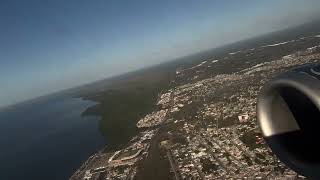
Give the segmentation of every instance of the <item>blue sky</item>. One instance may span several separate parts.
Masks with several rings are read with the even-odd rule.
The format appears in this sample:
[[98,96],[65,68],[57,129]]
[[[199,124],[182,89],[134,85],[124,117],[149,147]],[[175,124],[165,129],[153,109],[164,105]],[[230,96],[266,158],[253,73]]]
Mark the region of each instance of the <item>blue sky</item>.
[[51,1],[41,0],[10,0],[6,1],[0,0],[0,107],[61,90],[155,64],[243,39],[307,22],[317,18],[319,14],[320,1],[312,0],[308,1],[290,0],[272,0],[266,1],[246,0],[242,1],[206,0],[197,1],[181,0],[158,1],[146,0],[55,0]]

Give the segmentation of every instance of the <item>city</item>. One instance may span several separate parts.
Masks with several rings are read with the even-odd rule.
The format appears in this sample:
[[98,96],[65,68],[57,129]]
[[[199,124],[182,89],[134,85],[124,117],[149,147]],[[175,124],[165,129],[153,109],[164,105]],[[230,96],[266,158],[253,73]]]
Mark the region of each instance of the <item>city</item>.
[[[278,160],[265,143],[258,127],[256,117],[256,104],[259,91],[264,83],[273,77],[289,69],[303,64],[320,62],[320,46],[313,46],[306,49],[287,55],[275,60],[256,64],[252,66],[233,73],[219,74],[211,77],[206,74],[206,69],[219,64],[220,60],[214,59],[208,59],[190,68],[177,68],[175,80],[171,81],[174,87],[160,94],[157,103],[158,109],[142,118],[136,125],[141,131],[138,136],[132,138],[126,147],[111,153],[102,151],[89,158],[77,172],[70,179],[138,179],[145,170],[147,160],[157,155],[169,164],[169,175],[171,179],[179,180],[187,179],[304,179],[304,177],[291,170]],[[231,53],[227,56],[233,56],[237,53],[253,53],[249,50]],[[288,43],[280,43],[278,44],[262,47],[266,48],[283,45]],[[153,162],[155,167],[157,162]]]

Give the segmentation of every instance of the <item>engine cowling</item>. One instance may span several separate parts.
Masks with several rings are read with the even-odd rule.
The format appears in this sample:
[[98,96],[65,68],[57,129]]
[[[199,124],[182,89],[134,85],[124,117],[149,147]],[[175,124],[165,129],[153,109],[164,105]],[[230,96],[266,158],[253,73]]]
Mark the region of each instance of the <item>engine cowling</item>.
[[297,172],[311,179],[320,179],[320,92],[320,64],[309,64],[287,72],[275,78],[266,84],[262,89],[258,98],[257,111],[258,121],[265,139],[267,143],[280,160]]

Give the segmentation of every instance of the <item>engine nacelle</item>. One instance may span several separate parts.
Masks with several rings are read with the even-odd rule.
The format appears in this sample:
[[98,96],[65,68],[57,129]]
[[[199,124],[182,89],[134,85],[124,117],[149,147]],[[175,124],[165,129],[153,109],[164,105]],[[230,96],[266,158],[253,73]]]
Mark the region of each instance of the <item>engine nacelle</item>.
[[266,84],[262,89],[258,98],[257,111],[258,121],[265,139],[267,143],[280,160],[295,171],[311,179],[320,179],[320,93],[320,64],[310,64],[294,69],[275,78]]

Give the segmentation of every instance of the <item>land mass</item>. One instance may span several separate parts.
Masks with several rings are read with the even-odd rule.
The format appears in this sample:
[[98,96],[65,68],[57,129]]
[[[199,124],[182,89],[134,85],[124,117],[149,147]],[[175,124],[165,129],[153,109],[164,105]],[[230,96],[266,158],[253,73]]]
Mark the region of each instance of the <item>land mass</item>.
[[88,108],[82,115],[101,115],[100,129],[107,139],[107,144],[105,148],[94,154],[76,171],[70,179],[193,179],[227,179],[231,178],[250,179],[279,179],[290,178],[305,179],[297,174],[280,162],[272,153],[263,140],[256,122],[256,98],[261,87],[271,78],[294,67],[309,63],[318,63],[320,59],[320,29],[315,28],[311,29],[307,25],[297,29],[273,34],[264,37],[235,44],[183,58],[173,62],[128,74],[113,81],[109,79],[106,87],[100,86],[93,91],[87,86],[78,96],[98,102],[96,106]]

